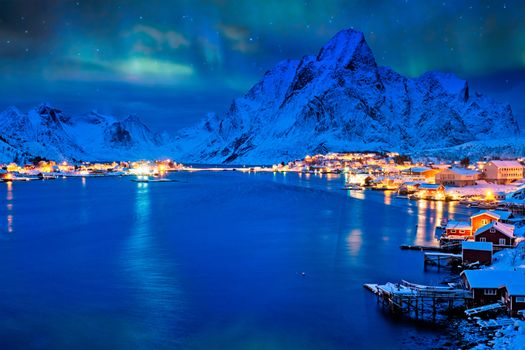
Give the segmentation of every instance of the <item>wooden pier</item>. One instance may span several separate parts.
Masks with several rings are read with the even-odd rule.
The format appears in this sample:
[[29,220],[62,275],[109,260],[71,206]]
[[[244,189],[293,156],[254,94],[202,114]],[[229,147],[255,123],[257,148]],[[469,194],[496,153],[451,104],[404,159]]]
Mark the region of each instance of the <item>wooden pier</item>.
[[450,241],[440,240],[440,246],[426,245],[401,245],[400,248],[402,250],[409,250],[424,251],[447,252],[457,252],[461,251],[461,241]]
[[467,239],[463,237],[459,238],[455,238],[443,236],[440,239],[440,247],[442,251],[451,252],[461,252],[462,242],[466,240]]
[[432,246],[414,245],[402,245],[401,244],[400,249],[405,250],[427,251],[443,251],[441,250],[443,249],[438,246]]
[[447,286],[428,286],[411,283],[403,280],[401,283],[387,283],[383,285],[375,284],[365,284],[364,287],[374,293],[377,297],[378,303],[381,303],[383,307],[388,309],[394,313],[400,313],[415,317],[417,319],[422,319],[430,315],[435,322],[438,309],[442,309],[451,310],[456,307],[465,307],[466,301],[473,298],[472,292],[466,290],[457,288],[453,285]]

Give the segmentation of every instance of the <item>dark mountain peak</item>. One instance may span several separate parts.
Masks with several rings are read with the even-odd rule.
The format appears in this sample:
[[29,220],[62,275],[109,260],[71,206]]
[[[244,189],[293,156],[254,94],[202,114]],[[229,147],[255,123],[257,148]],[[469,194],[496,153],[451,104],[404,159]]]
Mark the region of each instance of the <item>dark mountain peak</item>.
[[353,70],[363,65],[376,67],[376,63],[372,52],[368,45],[362,32],[351,29],[346,29],[339,32],[325,45],[321,49],[316,57],[317,61],[328,63]]
[[54,107],[49,103],[47,102],[45,102],[37,106],[35,110],[36,110],[38,114],[43,115],[59,114],[63,112],[62,111]]
[[131,145],[132,141],[132,137],[129,131],[123,126],[122,122],[114,122],[105,132],[106,138],[110,143],[114,145],[118,144],[123,145]]

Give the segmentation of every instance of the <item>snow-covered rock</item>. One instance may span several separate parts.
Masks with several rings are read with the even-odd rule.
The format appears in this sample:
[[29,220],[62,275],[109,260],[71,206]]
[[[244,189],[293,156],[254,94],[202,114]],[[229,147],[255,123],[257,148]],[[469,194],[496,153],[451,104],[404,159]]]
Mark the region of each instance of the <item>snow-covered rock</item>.
[[32,158],[39,157],[57,161],[67,160],[74,161],[101,161],[167,157],[172,153],[169,147],[170,140],[164,136],[153,132],[136,117],[131,116],[123,120],[93,112],[85,115],[75,116],[66,115],[62,111],[47,104],[43,104],[25,114],[12,106],[0,114],[0,163],[15,162],[26,162]]
[[444,149],[473,141],[483,141],[519,135],[518,125],[509,105],[498,104],[489,98],[470,91],[468,83],[449,73],[429,72],[417,78],[406,78],[387,67],[379,67],[362,33],[354,30],[343,30],[333,37],[316,56],[306,56],[299,60],[282,61],[264,75],[263,79],[242,97],[235,100],[224,115],[211,114],[199,125],[182,131],[175,137],[176,158],[188,162],[223,163],[273,163],[301,158],[308,154],[352,150],[394,150],[411,153],[415,150]]
[[525,270],[525,242],[523,239],[523,235],[525,232],[525,227],[518,227],[515,232],[515,236],[521,241],[514,249],[505,249],[495,254],[493,258],[493,264],[486,269],[497,270]]

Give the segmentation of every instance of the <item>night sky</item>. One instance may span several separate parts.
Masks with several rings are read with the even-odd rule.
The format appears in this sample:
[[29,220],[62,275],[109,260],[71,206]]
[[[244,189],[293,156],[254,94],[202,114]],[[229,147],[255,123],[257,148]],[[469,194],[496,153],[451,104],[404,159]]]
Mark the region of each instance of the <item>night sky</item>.
[[511,104],[520,121],[525,121],[525,25],[525,1],[372,1],[296,1],[292,0],[230,1],[226,0],[124,1],[109,0],[89,1],[0,0],[0,108],[15,105],[25,110],[46,100],[69,113],[85,112],[94,109],[107,113],[122,114],[137,114],[155,129],[173,131],[192,124],[211,111],[222,112],[228,108],[232,98],[242,94],[279,60],[313,54],[339,30],[349,27],[363,31],[379,65],[387,65],[408,76],[417,76],[428,70],[451,71],[470,81],[474,88]]

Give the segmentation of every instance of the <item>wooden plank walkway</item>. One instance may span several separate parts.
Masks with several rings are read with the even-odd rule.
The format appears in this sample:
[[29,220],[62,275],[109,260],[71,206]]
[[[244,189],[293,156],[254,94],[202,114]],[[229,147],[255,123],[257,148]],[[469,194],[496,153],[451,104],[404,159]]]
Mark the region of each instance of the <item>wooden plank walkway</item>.
[[505,308],[504,304],[500,302],[499,302],[497,303],[496,303],[485,305],[478,307],[465,310],[465,314],[470,317],[471,316],[482,313],[486,312],[493,311],[500,309]]

